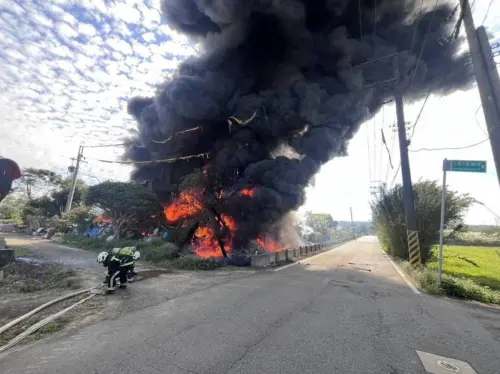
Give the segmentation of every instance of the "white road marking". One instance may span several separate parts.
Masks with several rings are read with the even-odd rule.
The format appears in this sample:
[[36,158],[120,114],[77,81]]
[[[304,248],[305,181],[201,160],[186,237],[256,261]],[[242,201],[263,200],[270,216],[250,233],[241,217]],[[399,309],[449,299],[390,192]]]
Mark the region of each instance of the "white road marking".
[[413,284],[399,267],[380,247],[381,252],[385,255],[384,256],[387,258],[394,268],[405,282],[411,289],[415,294],[421,294],[421,293]]
[[336,247],[332,248],[332,249],[325,252],[320,253],[316,255],[308,257],[305,258],[278,268],[272,270],[275,271],[280,271],[301,263],[302,261],[311,260],[332,252],[340,248],[345,245],[352,243],[354,241],[349,241],[349,242],[342,244],[341,244]]

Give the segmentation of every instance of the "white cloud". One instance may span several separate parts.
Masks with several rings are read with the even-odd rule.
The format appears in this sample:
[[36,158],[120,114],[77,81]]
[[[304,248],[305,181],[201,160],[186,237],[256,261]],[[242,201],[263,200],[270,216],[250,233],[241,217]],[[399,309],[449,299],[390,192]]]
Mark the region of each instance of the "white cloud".
[[141,14],[134,6],[134,4],[121,2],[122,1],[116,1],[110,8],[110,10],[114,15],[117,19],[122,20],[129,23],[134,23],[138,24],[141,20]]
[[78,26],[78,32],[81,34],[92,37],[93,36],[97,34],[97,31],[93,25],[86,23],[80,23]]
[[57,32],[60,37],[64,37],[73,38],[79,35],[78,34],[71,26],[64,22],[61,22],[57,24]]
[[152,42],[156,40],[156,37],[154,33],[153,32],[150,32],[142,34],[142,38],[147,42]]

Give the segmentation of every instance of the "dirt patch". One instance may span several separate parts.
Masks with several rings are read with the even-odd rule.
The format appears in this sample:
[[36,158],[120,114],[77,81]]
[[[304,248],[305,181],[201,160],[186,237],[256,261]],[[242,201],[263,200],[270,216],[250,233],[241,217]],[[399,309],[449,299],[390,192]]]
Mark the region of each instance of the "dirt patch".
[[0,293],[13,292],[20,292],[27,293],[55,289],[77,289],[81,286],[79,278],[75,270],[68,268],[61,264],[41,261],[33,257],[19,257],[4,269],[4,279],[0,281]]

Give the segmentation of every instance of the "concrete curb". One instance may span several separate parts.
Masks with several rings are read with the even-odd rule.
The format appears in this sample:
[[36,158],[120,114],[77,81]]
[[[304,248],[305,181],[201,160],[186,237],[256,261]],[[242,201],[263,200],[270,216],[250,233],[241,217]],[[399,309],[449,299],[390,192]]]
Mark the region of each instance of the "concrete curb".
[[290,249],[286,249],[282,251],[272,253],[268,253],[253,255],[250,258],[251,267],[260,268],[272,267],[274,266],[281,265],[288,262],[293,262],[301,258],[314,255],[318,253],[329,251],[334,246],[340,245],[356,239],[357,236],[348,239],[335,242],[316,244]]

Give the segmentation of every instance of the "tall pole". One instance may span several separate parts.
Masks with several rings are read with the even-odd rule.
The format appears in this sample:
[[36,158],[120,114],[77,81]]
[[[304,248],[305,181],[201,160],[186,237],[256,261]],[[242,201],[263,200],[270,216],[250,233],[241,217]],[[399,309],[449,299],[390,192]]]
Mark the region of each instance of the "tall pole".
[[353,216],[352,207],[353,206],[348,207],[350,208],[350,213],[351,227],[352,233],[353,233],[355,237],[356,235],[356,231],[357,231],[354,226]]
[[75,190],[76,188],[77,177],[81,160],[83,156],[83,151],[84,147],[83,146],[79,146],[78,155],[77,155],[75,168],[73,173],[71,185],[68,197],[65,208],[65,213],[69,212],[71,209],[73,199]]
[[469,46],[472,63],[475,75],[487,126],[495,165],[499,182],[500,184],[500,96],[500,91],[498,75],[495,66],[489,66],[488,56],[491,56],[491,51],[484,28],[480,27],[477,32],[474,23],[469,2],[468,0],[461,0],[461,4],[463,12],[463,20]]
[[[411,265],[415,265],[419,264],[421,260],[418,234],[414,204],[411,176],[408,152],[408,143],[406,135],[406,126],[404,114],[404,106],[403,102],[402,89],[401,85],[396,83],[395,96],[395,100],[397,115],[397,124],[399,140],[402,179],[403,185],[403,195],[406,226],[408,239],[409,261]],[[398,83],[400,82],[400,75],[399,56],[396,56],[393,61],[394,72]]]
[[443,161],[443,174],[442,197],[441,208],[440,225],[440,229],[439,252],[439,256],[438,279],[441,284],[442,278],[443,256],[444,229],[445,219],[446,195],[446,178],[447,166],[448,162],[446,158]]

